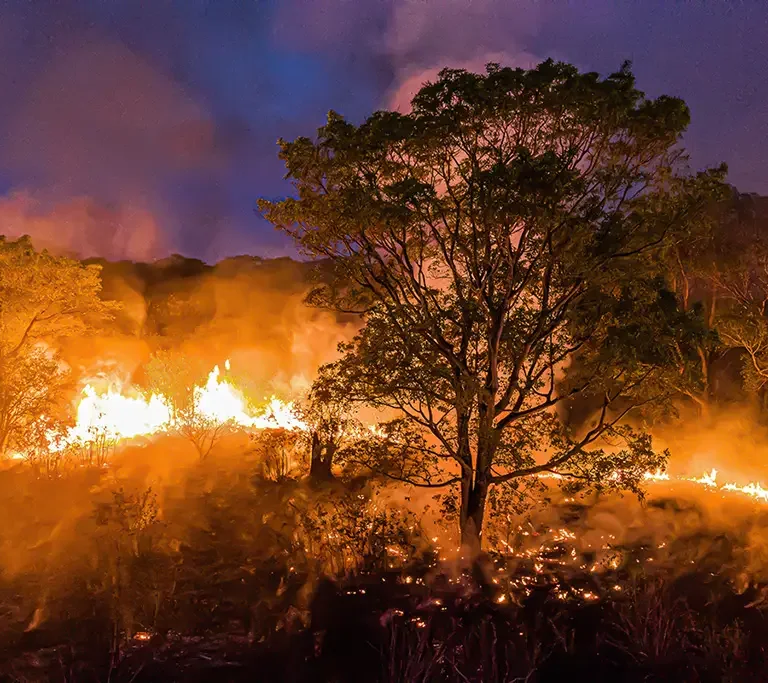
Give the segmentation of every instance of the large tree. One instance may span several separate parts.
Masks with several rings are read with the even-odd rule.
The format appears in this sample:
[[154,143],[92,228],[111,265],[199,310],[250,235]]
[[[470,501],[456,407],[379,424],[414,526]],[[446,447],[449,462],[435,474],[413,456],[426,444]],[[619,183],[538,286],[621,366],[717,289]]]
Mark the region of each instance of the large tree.
[[[549,60],[531,71],[488,65],[485,75],[446,69],[413,98],[411,113],[377,112],[357,127],[331,111],[316,140],[280,141],[281,154],[299,196],[260,205],[268,219],[294,237],[307,255],[330,260],[336,276],[311,294],[313,303],[362,314],[365,325],[334,368],[352,400],[393,410],[424,436],[414,454],[421,464],[402,468],[411,484],[457,487],[463,541],[478,544],[489,494],[495,485],[512,491],[528,477],[550,472],[595,485],[639,488],[645,469],[664,463],[645,436],[621,423],[632,408],[660,397],[665,383],[655,381],[672,363],[687,323],[665,296],[660,250],[679,229],[695,220],[720,181],[722,170],[687,176],[681,173],[685,158],[678,141],[690,118],[684,102],[671,96],[650,100],[637,90],[628,65],[604,79]],[[587,425],[566,416],[576,399],[596,407]]]
[[65,369],[56,352],[58,342],[63,338],[85,334],[106,317],[110,316],[115,306],[100,299],[101,280],[99,266],[86,266],[75,260],[56,256],[46,251],[36,251],[27,236],[11,242],[0,236],[0,456],[23,438],[25,430],[52,410],[60,396]]

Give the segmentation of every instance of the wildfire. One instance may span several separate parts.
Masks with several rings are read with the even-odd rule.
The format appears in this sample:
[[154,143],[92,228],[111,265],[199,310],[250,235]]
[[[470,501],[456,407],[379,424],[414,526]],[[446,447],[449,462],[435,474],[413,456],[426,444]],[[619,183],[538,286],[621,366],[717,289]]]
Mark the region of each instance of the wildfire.
[[[48,440],[51,452],[56,452],[73,445],[85,445],[97,439],[105,439],[115,443],[135,438],[173,432],[177,425],[169,399],[161,394],[145,395],[117,384],[100,393],[89,383],[84,388],[76,410],[76,422],[63,435],[50,432]],[[258,410],[252,409],[242,391],[229,378],[223,377],[218,364],[210,372],[204,385],[193,387],[194,413],[205,420],[246,430],[283,429],[293,431],[304,430],[308,427],[296,414],[293,403],[283,401],[273,396]],[[745,495],[763,503],[768,503],[768,489],[756,481],[741,485],[734,482],[718,483],[718,470],[714,469],[700,477],[676,477],[662,471],[646,472],[643,478],[650,483],[664,483],[685,482],[698,484],[708,489]],[[369,434],[386,439],[387,434],[376,425],[368,427]],[[541,478],[562,479],[561,474],[540,474]],[[227,359],[224,370],[230,371],[230,364]],[[13,457],[23,457],[20,453]]]
[[167,400],[162,396],[153,394],[148,400],[140,396],[132,397],[124,395],[121,390],[110,389],[105,393],[99,395],[90,384],[83,389],[83,396],[77,408],[75,426],[69,430],[65,439],[66,443],[86,442],[98,435],[117,440],[128,439],[160,432],[168,428],[171,422],[171,411]]
[[[76,422],[63,437],[55,438],[52,432],[49,438],[51,451],[58,451],[71,445],[86,444],[97,438],[119,441],[173,431],[176,425],[170,401],[164,395],[154,394],[147,397],[140,394],[128,395],[120,384],[100,394],[91,384],[84,386],[81,398],[76,410]],[[228,380],[222,379],[219,367],[215,365],[204,386],[193,387],[194,412],[197,416],[219,424],[227,424],[244,429],[256,430],[277,428],[291,430],[304,429],[305,425],[296,416],[292,405],[273,396],[262,410],[251,412],[243,393]],[[229,370],[230,366],[227,360],[224,369]]]
[[749,496],[761,502],[768,502],[768,489],[764,488],[759,482],[751,482],[745,485],[739,485],[733,482],[728,482],[720,485],[717,480],[719,473],[717,469],[713,468],[707,473],[705,472],[701,477],[671,477],[669,474],[661,472],[647,473],[644,476],[646,480],[656,482],[668,482],[672,481],[689,482],[701,485],[709,489],[739,493],[745,495]]
[[[219,367],[215,366],[209,375],[206,384],[202,387],[195,387],[194,392],[195,409],[201,416],[223,423],[230,423],[243,428],[258,429],[280,428],[290,430],[305,429],[306,425],[297,418],[293,409],[293,403],[285,403],[276,397],[272,397],[265,408],[256,415],[249,414],[244,396],[232,383],[221,380]],[[230,370],[229,360],[225,362],[225,369]]]

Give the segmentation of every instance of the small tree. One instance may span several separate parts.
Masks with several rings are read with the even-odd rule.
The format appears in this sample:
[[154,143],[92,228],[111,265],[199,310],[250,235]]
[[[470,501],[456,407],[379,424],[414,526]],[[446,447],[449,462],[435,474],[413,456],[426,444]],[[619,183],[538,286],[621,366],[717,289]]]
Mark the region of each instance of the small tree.
[[332,479],[334,459],[338,453],[350,440],[354,440],[361,428],[359,423],[351,416],[352,404],[350,397],[334,378],[331,368],[322,367],[307,397],[298,407],[299,418],[309,427],[304,436],[310,457],[309,479],[315,482]]
[[148,381],[148,387],[151,392],[162,395],[169,401],[173,425],[178,433],[192,443],[201,460],[206,458],[229,426],[227,422],[201,414],[196,402],[195,389],[204,385],[207,372],[201,359],[176,351],[163,350],[155,353],[150,359],[145,369]]
[[111,492],[112,500],[96,503],[94,517],[100,533],[96,560],[102,565],[105,588],[109,595],[113,626],[112,643],[112,657],[118,659],[121,642],[121,631],[129,641],[134,632],[137,613],[146,597],[146,586],[142,586],[142,579],[146,579],[147,569],[146,564],[153,556],[154,537],[160,525],[157,499],[151,488],[131,493],[120,488]]
[[72,449],[65,441],[66,431],[63,424],[47,417],[43,417],[26,426],[23,430],[19,430],[19,436],[14,442],[14,448],[35,471],[40,476],[52,478],[62,475],[62,466],[72,453]]
[[271,481],[280,482],[290,479],[298,473],[298,466],[301,459],[297,457],[298,450],[297,448],[300,437],[297,432],[280,428],[259,430],[250,435],[254,450],[261,458],[261,471],[264,478]]
[[[352,400],[397,411],[424,434],[426,466],[408,470],[422,474],[411,481],[420,486],[457,486],[462,540],[477,547],[491,487],[514,488],[522,478],[550,472],[588,484],[639,489],[646,469],[662,466],[665,457],[652,452],[650,438],[621,423],[632,408],[667,395],[656,379],[672,361],[671,334],[659,335],[657,306],[663,270],[658,254],[677,228],[698,216],[708,189],[720,183],[721,171],[688,178],[679,174],[684,154],[677,144],[690,118],[684,102],[668,96],[650,100],[637,90],[628,66],[604,79],[549,60],[531,71],[490,66],[483,75],[448,69],[415,96],[410,114],[379,112],[357,127],[333,112],[315,140],[280,141],[281,154],[299,197],[259,204],[269,220],[294,237],[307,255],[330,260],[335,277],[310,295],[315,304],[362,314],[365,325],[334,368]],[[595,418],[586,427],[558,418],[577,399],[597,406]]]

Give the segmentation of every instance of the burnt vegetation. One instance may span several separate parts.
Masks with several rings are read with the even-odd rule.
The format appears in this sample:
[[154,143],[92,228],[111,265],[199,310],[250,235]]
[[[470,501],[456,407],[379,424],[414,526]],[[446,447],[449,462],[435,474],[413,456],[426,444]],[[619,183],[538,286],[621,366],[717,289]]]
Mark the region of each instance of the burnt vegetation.
[[[727,409],[745,415],[755,448],[763,448],[768,384],[768,204],[727,186],[725,167],[691,173],[680,140],[690,116],[682,100],[639,93],[628,65],[605,79],[550,60],[529,71],[490,65],[483,75],[448,69],[418,93],[408,114],[378,112],[357,127],[333,112],[316,136],[279,144],[296,196],[259,204],[267,218],[294,238],[308,261],[240,256],[212,265],[177,255],[151,264],[72,259],[36,250],[28,239],[0,241],[0,675],[7,681],[249,681],[427,683],[581,680],[765,681],[768,595],[766,502],[684,481],[658,482],[671,456],[656,434],[717,429]],[[170,426],[126,440],[98,430],[72,443],[73,407],[87,380],[118,376],[145,398],[162,395]],[[272,394],[290,397],[295,425],[246,428],[202,410],[196,394],[213,364],[232,357],[231,379],[254,404],[267,405]]]

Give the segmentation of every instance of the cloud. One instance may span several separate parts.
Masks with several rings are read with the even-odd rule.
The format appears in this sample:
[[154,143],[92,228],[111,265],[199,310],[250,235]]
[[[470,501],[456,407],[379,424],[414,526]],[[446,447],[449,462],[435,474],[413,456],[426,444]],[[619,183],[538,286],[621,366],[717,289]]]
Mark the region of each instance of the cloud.
[[177,236],[160,234],[158,223],[169,218],[173,210],[163,207],[167,189],[185,174],[211,168],[216,164],[212,122],[206,111],[173,80],[119,43],[82,36],[80,40],[62,40],[50,59],[28,85],[8,117],[7,133],[2,143],[2,164],[17,187],[29,188],[2,201],[6,232],[25,231],[47,244],[70,249],[84,255],[98,252],[103,256],[147,257],[161,246],[173,246]]
[[30,86],[11,120],[5,143],[5,162],[24,174],[54,179],[58,185],[75,189],[101,187],[118,196],[146,186],[166,174],[209,165],[212,161],[212,124],[205,110],[176,83],[119,43],[94,40],[83,42],[78,40],[64,44]]
[[[756,114],[767,96],[757,87],[766,61],[759,27],[765,23],[765,8],[682,7],[655,2],[625,5],[599,0],[584,7],[560,0],[281,0],[270,2],[103,3],[86,0],[38,0],[4,3],[0,9],[0,86],[6,95],[0,104],[0,191],[11,190],[65,206],[80,197],[124,216],[137,211],[150,214],[165,248],[209,259],[240,252],[292,254],[290,241],[253,213],[256,197],[289,194],[274,143],[277,137],[312,136],[331,107],[357,123],[377,108],[406,108],[413,93],[445,66],[480,70],[487,61],[526,67],[550,56],[606,73],[617,68],[625,58],[634,59],[640,87],[650,93],[681,95],[692,105],[693,124],[687,141],[695,166],[729,160],[734,181],[746,190],[764,187],[765,125]],[[134,244],[126,254],[141,252]]]

